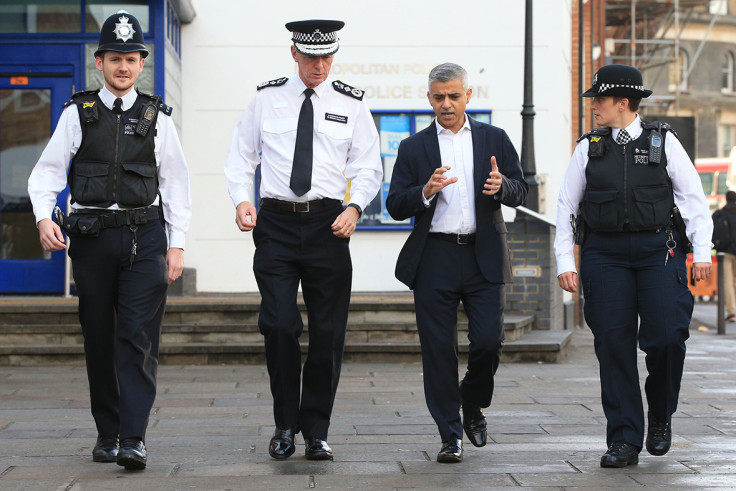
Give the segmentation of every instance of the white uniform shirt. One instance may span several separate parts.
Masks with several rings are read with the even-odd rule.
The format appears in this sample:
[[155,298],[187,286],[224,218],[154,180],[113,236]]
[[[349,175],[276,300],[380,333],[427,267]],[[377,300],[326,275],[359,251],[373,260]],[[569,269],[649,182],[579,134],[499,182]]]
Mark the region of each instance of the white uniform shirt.
[[[679,208],[686,225],[686,233],[693,246],[693,262],[711,262],[711,253],[712,221],[699,176],[693,164],[678,139],[672,134],[666,134],[664,148],[667,161],[667,172],[672,181],[675,205]],[[567,272],[577,272],[574,257],[574,239],[570,222],[570,215],[578,215],[586,186],[585,170],[588,160],[588,138],[579,142],[572,156],[561,187],[558,199],[556,224],[555,251],[557,262],[557,275]],[[642,132],[640,117],[637,115],[635,119],[626,129],[633,139],[638,138]],[[612,129],[613,140],[618,136],[619,129]]]
[[[169,247],[184,248],[185,236],[191,216],[191,200],[188,168],[178,135],[173,122],[170,117],[159,111],[155,128],[154,149],[158,169],[159,189],[163,202],[162,207],[168,227],[169,239]],[[42,219],[51,218],[58,194],[63,191],[67,183],[67,176],[71,160],[81,145],[82,133],[77,106],[73,103],[63,111],[52,136],[31,173],[28,183],[28,189],[37,223]],[[99,97],[108,109],[112,109],[116,96],[105,87],[99,91]],[[132,88],[122,99],[122,107],[125,112],[136,102],[137,94]],[[85,207],[76,203],[71,206],[76,209]],[[119,209],[116,203],[107,209]],[[152,204],[158,205],[158,196]]]
[[446,178],[458,177],[458,181],[444,188],[428,200],[424,200],[426,207],[436,196],[438,200],[430,227],[430,233],[474,233],[476,229],[474,191],[472,134],[467,115],[465,115],[465,122],[456,134],[436,123],[442,166],[451,166],[450,170],[445,173]]
[[347,190],[347,179],[351,180],[350,201],[365,209],[378,192],[383,175],[378,134],[371,113],[365,103],[334,89],[329,78],[315,88],[311,99],[314,110],[313,165],[311,189],[301,197],[296,196],[289,186],[295,148],[297,124],[306,86],[299,77],[295,75],[283,85],[267,87],[257,91],[235,128],[225,166],[225,174],[231,199],[236,206],[243,201],[254,202],[252,194],[255,169],[261,162],[260,196],[289,201],[308,201],[325,198],[344,200]]

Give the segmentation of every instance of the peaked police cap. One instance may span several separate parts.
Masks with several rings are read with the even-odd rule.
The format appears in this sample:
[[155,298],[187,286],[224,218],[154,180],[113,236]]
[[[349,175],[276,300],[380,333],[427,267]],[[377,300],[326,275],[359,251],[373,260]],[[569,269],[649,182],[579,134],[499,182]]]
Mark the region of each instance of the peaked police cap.
[[143,31],[139,22],[134,16],[123,10],[121,10],[106,19],[100,31],[99,44],[95,54],[95,58],[105,51],[113,51],[125,53],[136,52],[140,52],[142,58],[146,58],[149,53],[144,44]]
[[318,20],[309,20],[289,22],[285,26],[292,34],[292,40],[297,51],[302,54],[309,56],[325,56],[336,53],[339,48],[339,41],[336,31],[340,30],[345,24],[343,21],[331,20]]
[[643,80],[641,72],[636,68],[632,66],[620,64],[611,64],[601,67],[595,74],[592,87],[582,94],[582,97],[613,96],[639,98],[645,98],[652,94],[652,90],[645,90],[643,84]]

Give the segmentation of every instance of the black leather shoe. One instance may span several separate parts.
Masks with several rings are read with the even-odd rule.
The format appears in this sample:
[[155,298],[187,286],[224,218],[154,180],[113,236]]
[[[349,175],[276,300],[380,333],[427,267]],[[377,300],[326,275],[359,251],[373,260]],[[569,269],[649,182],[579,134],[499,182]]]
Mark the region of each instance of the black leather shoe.
[[487,441],[487,425],[484,413],[480,407],[473,404],[462,404],[463,422],[463,427],[468,438],[475,447],[483,447]]
[[108,463],[115,462],[118,454],[118,441],[117,437],[98,437],[92,452],[94,462],[101,462]]
[[289,457],[294,453],[295,449],[294,441],[295,431],[292,429],[282,429],[276,428],[273,436],[270,441],[269,448],[269,454],[272,458],[281,460]]
[[462,440],[458,438],[453,438],[446,442],[443,442],[441,449],[437,456],[437,462],[444,463],[458,463],[462,461],[463,453],[462,444]]
[[333,451],[328,445],[326,441],[318,438],[306,437],[305,440],[305,456],[307,460],[333,460]]
[[671,418],[660,419],[651,412],[648,412],[648,431],[646,441],[646,450],[652,455],[659,456],[664,455],[669,451],[671,444]]
[[117,464],[124,467],[127,470],[138,470],[145,469],[147,460],[147,455],[146,448],[142,440],[138,438],[127,438],[121,441],[117,457]]
[[628,465],[633,465],[638,464],[638,456],[639,450],[634,446],[625,442],[613,442],[610,446],[605,454],[601,457],[600,464],[601,467],[618,468],[624,467]]

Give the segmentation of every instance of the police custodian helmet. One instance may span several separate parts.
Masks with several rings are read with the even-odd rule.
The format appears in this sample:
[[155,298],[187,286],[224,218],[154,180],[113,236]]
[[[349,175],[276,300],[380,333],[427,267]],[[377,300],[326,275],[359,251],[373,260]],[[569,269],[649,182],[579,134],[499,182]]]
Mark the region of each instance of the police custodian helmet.
[[595,74],[592,87],[582,94],[582,97],[613,96],[621,97],[644,98],[648,97],[652,94],[652,90],[645,90],[643,84],[643,78],[641,72],[636,68],[632,66],[620,64],[611,64],[601,67]]
[[95,53],[95,58],[105,51],[112,51],[126,53],[139,51],[142,58],[146,58],[149,53],[144,44],[143,31],[139,22],[134,16],[123,10],[121,10],[106,19],[100,31],[99,45]]

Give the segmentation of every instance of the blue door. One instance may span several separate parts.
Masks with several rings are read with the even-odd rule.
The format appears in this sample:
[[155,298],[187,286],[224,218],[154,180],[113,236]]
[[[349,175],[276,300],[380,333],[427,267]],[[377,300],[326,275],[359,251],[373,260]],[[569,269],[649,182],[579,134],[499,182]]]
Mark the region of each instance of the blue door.
[[[14,75],[12,70],[18,67],[4,67],[0,65],[0,293],[52,293],[64,291],[66,250],[47,253],[41,247],[31,204],[27,190],[28,177],[50,137],[62,112],[64,102],[69,99],[73,89],[73,73],[42,73],[26,72],[22,75]],[[59,195],[57,203],[65,211],[68,193],[68,189]]]

